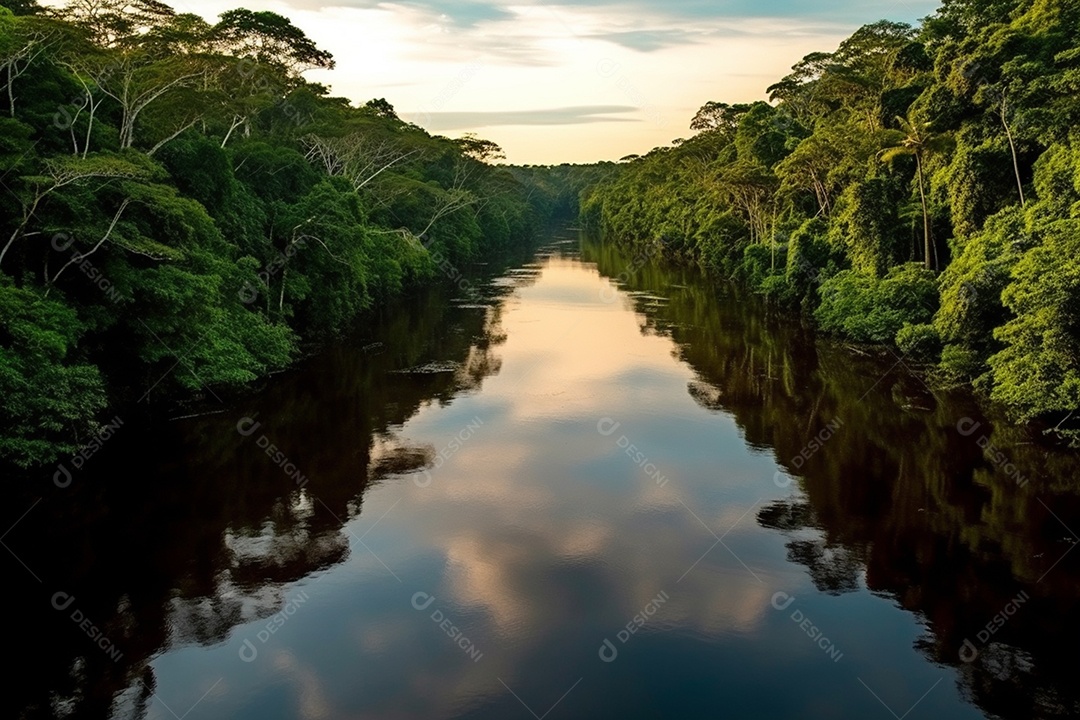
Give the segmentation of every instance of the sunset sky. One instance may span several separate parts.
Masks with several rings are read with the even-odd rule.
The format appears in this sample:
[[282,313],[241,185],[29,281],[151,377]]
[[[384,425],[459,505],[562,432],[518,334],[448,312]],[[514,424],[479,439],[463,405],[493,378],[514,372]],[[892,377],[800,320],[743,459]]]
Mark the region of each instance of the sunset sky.
[[[308,73],[309,79],[330,85],[334,93],[359,102],[384,96],[403,117],[438,133],[456,137],[470,131],[500,143],[512,163],[589,162],[640,153],[689,134],[688,121],[707,100],[742,102],[765,98],[765,88],[784,75],[793,63],[812,50],[832,50],[856,27],[882,18],[912,22],[931,13],[938,3],[931,0],[735,0],[670,0],[666,2],[579,0],[546,3],[499,0],[406,0],[400,3],[371,0],[246,2],[248,9],[276,11],[289,17],[337,59],[335,71]],[[210,19],[241,4],[236,0],[179,0],[173,4],[179,12],[195,12]]]

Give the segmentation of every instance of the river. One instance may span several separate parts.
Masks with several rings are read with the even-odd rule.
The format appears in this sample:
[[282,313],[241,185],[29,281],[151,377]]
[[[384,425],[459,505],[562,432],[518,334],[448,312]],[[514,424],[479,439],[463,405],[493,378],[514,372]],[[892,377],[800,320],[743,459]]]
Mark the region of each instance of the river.
[[1049,449],[981,409],[964,390],[932,392],[902,357],[836,346],[737,291],[563,230],[526,261],[480,273],[470,286],[426,290],[346,342],[269,381],[261,391],[194,418],[119,423],[99,452],[6,508],[8,635],[18,637],[4,701],[15,717],[212,719],[335,718],[801,718],[1060,718],[1080,716],[1074,644],[1079,635],[1080,553],[1073,554],[1080,522],[1077,457]]

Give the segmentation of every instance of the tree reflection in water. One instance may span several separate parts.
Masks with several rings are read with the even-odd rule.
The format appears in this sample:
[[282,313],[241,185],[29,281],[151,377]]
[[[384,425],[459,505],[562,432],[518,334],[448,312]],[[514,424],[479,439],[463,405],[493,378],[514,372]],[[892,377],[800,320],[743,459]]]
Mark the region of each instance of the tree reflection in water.
[[[1006,718],[1059,718],[1080,716],[1072,639],[1080,636],[1075,598],[1080,597],[1080,569],[1069,551],[1078,540],[1061,520],[1080,518],[1080,459],[1044,444],[1034,431],[1015,427],[983,409],[966,390],[933,391],[899,358],[885,351],[852,350],[818,337],[795,321],[764,308],[757,299],[728,284],[699,282],[691,271],[650,264],[632,275],[625,287],[641,320],[642,333],[668,335],[698,376],[688,392],[703,408],[732,415],[751,446],[771,452],[793,478],[791,499],[771,503],[758,512],[758,524],[786,535],[789,559],[805,566],[817,589],[838,595],[865,586],[923,618],[928,629],[918,646],[932,661],[960,668],[963,694],[987,713]],[[965,638],[973,638],[1022,590],[1032,597],[1023,611],[1011,616],[969,664],[959,660]],[[631,260],[610,243],[585,242],[582,256],[608,278],[616,278]],[[989,459],[975,438],[956,429],[963,418],[975,418],[988,438],[1030,482],[1024,486]],[[834,417],[844,424],[823,450],[796,464],[807,443]]]
[[[538,270],[515,271],[510,282],[476,282],[485,295],[464,306],[439,287],[387,310],[343,345],[321,353],[253,395],[212,414],[171,422],[138,423],[108,444],[67,489],[59,490],[46,480],[49,491],[5,541],[19,544],[19,557],[43,576],[40,587],[9,571],[25,590],[8,596],[9,614],[36,634],[20,649],[3,702],[12,708],[4,717],[144,717],[156,683],[150,661],[165,650],[221,643],[236,625],[270,617],[283,608],[285,586],[341,563],[350,554],[350,540],[341,525],[361,513],[365,491],[386,479],[431,465],[436,451],[398,436],[397,430],[425,403],[448,403],[459,394],[478,391],[485,378],[499,372],[500,318],[504,300],[515,288],[533,283]],[[76,597],[80,608],[124,653],[116,662],[91,644],[74,623],[59,622],[49,599],[59,589]],[[309,480],[301,489],[255,442],[264,433]],[[6,518],[10,527],[34,498],[15,498]],[[257,418],[260,432],[244,439],[236,424],[244,417]],[[449,371],[419,373],[412,370],[435,359],[449,365]]]
[[[346,344],[321,354],[221,413],[174,422],[129,423],[64,491],[44,481],[50,492],[4,540],[43,578],[40,585],[12,562],[8,617],[35,632],[19,650],[4,701],[14,709],[5,718],[144,716],[156,686],[151,660],[180,647],[218,645],[239,624],[271,617],[284,607],[286,588],[306,578],[313,582],[357,550],[342,525],[360,514],[367,490],[434,463],[438,449],[405,437],[402,425],[421,408],[475,392],[500,369],[501,320],[507,294],[537,277],[535,262],[478,287],[487,299],[455,303],[436,288],[392,310]],[[987,713],[1007,718],[1076,717],[1080,712],[1068,640],[1079,635],[1074,609],[1080,569],[1071,554],[1054,567],[1076,541],[1061,521],[1080,517],[1076,457],[1041,445],[1027,432],[984,413],[965,391],[931,391],[892,356],[834,346],[726,285],[711,285],[688,272],[647,265],[627,274],[626,292],[644,334],[671,338],[676,356],[697,373],[686,390],[702,408],[733,417],[750,451],[771,455],[791,482],[786,495],[757,509],[758,525],[783,536],[789,560],[803,566],[819,590],[837,596],[866,588],[920,617],[927,628],[917,647],[932,662],[959,668],[962,692]],[[124,653],[116,663],[94,647],[74,623],[59,621],[49,599],[59,590],[77,597],[78,606]],[[1032,599],[983,645],[973,663],[960,662],[961,648],[1022,590]],[[309,481],[302,488],[257,446],[257,438],[238,435],[237,422],[256,417],[264,433]],[[611,246],[585,242],[581,256],[607,278],[617,278],[633,262]],[[984,434],[1030,482],[1023,486],[994,466],[976,440]],[[5,527],[9,528],[34,500],[16,496],[10,501]],[[843,421],[816,452],[808,444],[837,420]],[[982,424],[978,437],[956,430],[965,417]]]

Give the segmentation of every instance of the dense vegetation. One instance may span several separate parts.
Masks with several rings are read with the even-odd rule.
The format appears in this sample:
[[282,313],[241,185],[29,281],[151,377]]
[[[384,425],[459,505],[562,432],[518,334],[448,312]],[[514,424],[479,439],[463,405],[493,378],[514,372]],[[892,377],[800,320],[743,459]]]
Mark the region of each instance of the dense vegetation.
[[823,330],[860,343],[895,343],[906,359],[932,363],[942,382],[973,383],[1023,421],[1042,420],[1075,439],[1080,425],[1073,413],[1080,408],[1080,109],[1080,5],[1070,0],[948,0],[918,27],[883,21],[859,29],[833,53],[811,53],[768,90],[772,103],[706,103],[691,122],[696,135],[640,157],[625,158],[614,177],[586,191],[581,206],[586,219],[631,246],[662,243],[669,252],[745,282],[778,305],[803,308]]
[[[627,274],[635,255],[606,241],[584,246],[584,260],[595,262],[602,276],[623,281],[646,334],[669,337],[679,358],[696,372],[687,389],[699,405],[731,416],[750,447],[767,448],[800,491],[766,503],[757,512],[757,522],[784,535],[789,560],[803,565],[818,591],[838,595],[869,589],[922,618],[928,631],[912,647],[938,665],[958,668],[955,680],[963,695],[988,717],[1020,719],[1080,717],[1080,702],[1071,663],[1060,662],[1057,637],[1076,632],[1071,600],[1080,589],[1076,572],[1045,571],[1072,543],[1044,505],[1075,513],[1077,454],[1030,441],[1028,430],[981,414],[968,392],[932,392],[889,356],[853,352],[838,343],[816,343],[817,333],[763,309],[740,282],[716,287],[695,280],[696,268],[654,263]],[[958,662],[963,642],[1023,589],[1031,593],[1033,608],[1015,615],[995,639],[995,646],[972,662]],[[807,438],[837,418],[843,418],[843,439],[831,439],[826,450],[804,459]],[[970,414],[983,422],[979,434],[969,437],[957,432],[957,418]],[[1005,448],[1016,471],[1008,476],[995,448]],[[1065,617],[1069,630],[1045,621]],[[985,430],[989,449],[974,441]],[[658,293],[668,299],[663,304],[651,301]]]
[[304,345],[348,331],[364,312],[422,282],[457,273],[457,265],[527,238],[541,211],[557,204],[547,191],[485,162],[502,156],[497,145],[471,136],[452,141],[402,121],[384,99],[356,107],[302,77],[309,68],[333,68],[333,59],[287,19],[271,12],[228,11],[213,25],[153,0],[78,0],[48,12],[30,0],[1,0],[0,5],[0,417],[0,462],[36,467],[93,441],[103,418],[121,406],[223,392],[286,366]]

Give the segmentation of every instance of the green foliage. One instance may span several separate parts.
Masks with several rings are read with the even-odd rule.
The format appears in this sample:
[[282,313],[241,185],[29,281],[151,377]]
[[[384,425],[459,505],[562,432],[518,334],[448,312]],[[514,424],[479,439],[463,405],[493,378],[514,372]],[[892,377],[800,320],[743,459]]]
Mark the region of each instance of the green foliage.
[[958,384],[975,382],[982,374],[986,366],[984,360],[976,350],[957,344],[948,344],[942,349],[938,368],[943,378],[948,382]]
[[1048,227],[1040,245],[1026,252],[1013,271],[1013,279],[1002,295],[1003,303],[1016,316],[995,331],[995,337],[1005,348],[990,358],[994,384],[992,396],[1012,408],[1024,420],[1044,416],[1063,418],[1080,406],[1080,260],[1080,220],[1061,220]]
[[941,296],[941,307],[933,323],[947,343],[957,343],[976,351],[985,359],[993,348],[993,331],[1007,315],[1001,301],[1001,294],[1008,283],[1012,269],[1020,257],[1027,235],[1023,215],[1016,209],[1003,211],[989,220],[984,230],[969,239],[940,278]]
[[824,331],[837,334],[862,343],[891,343],[904,325],[923,325],[932,318],[937,304],[937,288],[933,273],[915,264],[907,264],[893,268],[883,279],[849,270],[842,271],[822,284],[820,291],[820,304],[815,313],[815,317]]
[[0,433],[0,456],[22,467],[36,466],[54,460],[59,454],[73,452],[94,427],[93,417],[106,406],[105,389],[98,369],[81,358],[78,347],[84,328],[75,311],[58,300],[44,298],[35,291],[16,288],[8,282],[0,281],[0,413],[3,417],[3,429]]
[[961,133],[951,162],[941,178],[951,211],[952,224],[957,237],[969,237],[980,229],[988,217],[1004,206],[1018,202],[1016,186],[1007,172],[1002,172],[1010,163],[1007,146],[999,137],[983,140],[971,136],[982,129],[970,128]]
[[897,346],[903,354],[915,360],[923,362],[933,362],[939,358],[942,350],[942,340],[935,327],[929,324],[906,324],[898,332],[895,339]]
[[583,218],[631,248],[664,238],[673,255],[742,281],[773,303],[812,312],[825,331],[859,342],[891,343],[923,362],[940,359],[938,376],[949,382],[971,383],[1012,409],[1020,420],[1069,418],[1059,429],[1080,428],[1075,366],[1080,340],[1073,284],[1077,253],[1074,223],[1080,215],[1080,38],[1080,7],[1075,2],[950,0],[918,27],[882,21],[860,28],[834,52],[811,52],[767,90],[773,105],[707,102],[690,122],[697,136],[625,160],[584,194]]
[[806,221],[792,234],[788,246],[786,269],[787,280],[797,291],[800,298],[812,295],[816,286],[842,269],[846,261],[843,254],[832,247],[827,239],[828,224],[819,218],[813,218]]
[[334,68],[332,54],[320,49],[285,17],[269,11],[252,11],[240,8],[222,13],[218,24],[213,28],[213,41],[224,45],[234,57],[250,58],[260,63],[276,63],[295,73],[310,68]]
[[758,285],[758,291],[771,303],[781,306],[792,306],[797,305],[801,298],[796,287],[783,275],[771,275],[764,278]]
[[702,218],[702,223],[696,234],[697,241],[692,247],[690,251],[698,256],[703,266],[718,271],[725,276],[733,275],[748,246],[743,223],[731,212],[714,211],[707,214]]
[[0,104],[0,159],[9,191],[0,194],[0,400],[6,425],[0,436],[0,464],[41,465],[75,449],[107,411],[130,407],[135,401],[184,402],[245,385],[289,365],[302,345],[348,332],[366,313],[440,275],[421,238],[450,263],[463,263],[528,240],[531,229],[568,202],[545,170],[520,174],[486,163],[502,156],[497,144],[472,136],[452,141],[402,121],[384,98],[355,107],[301,77],[308,68],[333,68],[333,59],[287,19],[270,11],[232,10],[214,26],[155,1],[123,6],[73,4],[45,14],[30,1],[0,7]]
[[743,255],[743,260],[739,267],[738,277],[752,287],[759,287],[762,283],[772,272],[773,255],[769,248],[763,245],[750,245],[745,248]]

